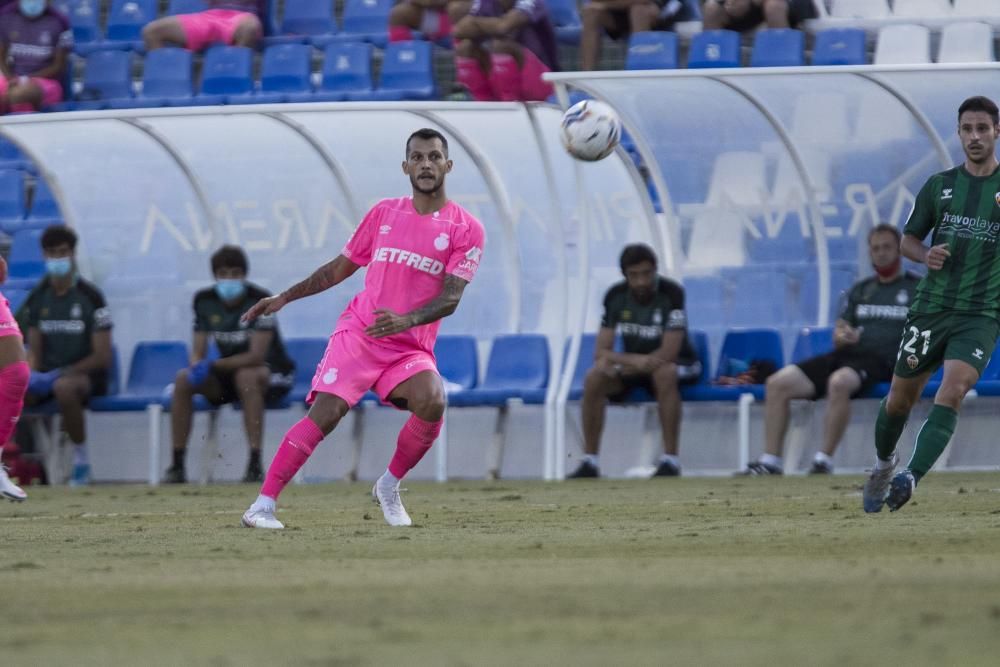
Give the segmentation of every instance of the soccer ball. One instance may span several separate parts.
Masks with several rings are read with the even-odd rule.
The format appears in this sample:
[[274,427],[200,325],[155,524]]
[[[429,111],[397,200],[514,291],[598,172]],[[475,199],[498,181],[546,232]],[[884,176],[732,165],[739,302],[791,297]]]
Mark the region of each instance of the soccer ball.
[[569,108],[564,114],[561,121],[561,136],[565,149],[575,158],[586,161],[598,161],[610,155],[619,142],[622,130],[621,122],[616,112],[607,104],[593,100],[583,100]]

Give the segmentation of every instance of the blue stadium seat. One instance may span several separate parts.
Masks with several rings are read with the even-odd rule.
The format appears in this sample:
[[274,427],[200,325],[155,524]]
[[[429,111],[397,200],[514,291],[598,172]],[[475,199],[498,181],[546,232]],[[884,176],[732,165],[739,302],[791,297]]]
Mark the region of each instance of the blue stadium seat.
[[437,92],[433,69],[433,44],[423,41],[401,41],[391,43],[385,48],[379,88],[371,95],[371,99],[380,101],[403,100],[428,100],[437,97]]
[[178,341],[144,341],[138,343],[133,351],[128,377],[124,391],[109,392],[108,396],[92,399],[88,407],[95,411],[111,412],[116,411],[144,411],[149,404],[164,403],[166,386],[174,381],[177,370],[188,366],[188,355],[185,343]]
[[293,403],[300,403],[304,401],[311,389],[311,383],[317,367],[325,352],[327,345],[327,339],[321,338],[292,338],[285,341],[286,352],[295,364],[295,369],[293,386],[287,397]]
[[630,38],[626,56],[625,69],[630,70],[642,70],[673,69],[677,68],[678,60],[677,54],[678,50],[677,37],[675,33],[667,31],[650,31],[633,33]]
[[[846,293],[856,281],[856,275],[852,269],[831,267],[830,278],[830,297],[828,317],[832,321],[839,317],[840,313],[846,302]],[[814,266],[810,266],[803,276],[799,289],[799,299],[798,308],[799,312],[807,323],[816,321],[818,292],[818,277]]]
[[465,390],[474,388],[478,382],[478,353],[476,340],[473,336],[463,335],[442,335],[437,338],[434,350],[438,370],[441,376],[448,382]]
[[730,326],[744,327],[783,324],[788,320],[787,277],[783,272],[775,271],[769,266],[748,266],[740,269],[725,270],[725,274],[731,278],[732,288],[732,303],[728,322]]
[[25,219],[24,173],[18,170],[4,169],[0,171],[0,230],[8,233]]
[[179,14],[196,13],[207,10],[208,6],[205,0],[170,0],[165,16],[173,16]]
[[822,30],[816,34],[814,43],[812,65],[860,65],[867,64],[866,43],[866,34],[864,30],[859,28],[839,28]]
[[312,46],[292,43],[269,46],[265,52],[261,72],[261,88],[255,93],[242,96],[229,96],[228,103],[279,103],[291,101],[312,101],[311,71],[312,63]]
[[549,373],[549,353],[547,340],[544,336],[535,334],[512,334],[498,336],[494,339],[487,366],[486,376],[480,386],[449,395],[449,405],[455,407],[482,406],[503,406],[509,399],[519,398],[529,404],[543,404]]
[[123,100],[133,97],[132,80],[133,54],[128,51],[108,50],[110,51],[96,51],[87,56],[82,90],[78,96],[77,101],[64,105],[68,108],[83,110],[105,109],[109,106],[112,99]]
[[140,51],[144,49],[141,32],[144,26],[158,16],[158,0],[113,0],[109,12],[106,33],[106,47],[129,49]]
[[348,41],[363,41],[371,43],[380,48],[385,48],[388,41],[388,17],[395,0],[346,0],[343,11],[342,20],[342,32],[339,38]]
[[35,228],[27,228],[14,231],[8,259],[8,278],[3,289],[31,289],[43,275],[45,270],[44,258],[40,244],[42,230]]
[[554,27],[557,39],[561,43],[575,45],[579,44],[582,28],[582,23],[577,4],[577,0],[548,0],[547,5],[551,21]]
[[202,71],[201,90],[194,100],[194,105],[215,105],[224,104],[229,96],[236,96],[248,93],[253,89],[253,51],[247,47],[229,46],[216,46],[209,48],[205,55]]
[[323,42],[337,32],[332,2],[312,0],[284,0],[284,11],[279,28],[279,34],[266,39],[266,44],[308,43],[314,37]]
[[688,56],[687,68],[691,69],[712,68],[731,68],[740,66],[740,37],[738,32],[726,30],[708,30],[695,34],[692,38]]
[[725,324],[724,307],[726,300],[725,283],[721,277],[713,275],[706,276],[694,276],[686,277],[683,284],[685,291],[685,305],[690,322],[700,327],[719,326]]
[[325,50],[321,87],[312,98],[318,101],[340,101],[352,99],[368,99],[372,92],[372,63],[373,45],[364,43],[329,44]]
[[833,350],[833,327],[805,327],[800,330],[797,336],[792,355],[792,362],[796,363],[809,358],[828,353]]
[[[778,370],[784,365],[784,359],[781,335],[776,329],[755,329],[731,330],[725,334],[714,378],[733,373],[732,360],[745,364],[755,360],[771,361]],[[752,393],[758,401],[764,399],[764,385],[718,386],[706,384],[685,387],[682,391],[684,400],[712,401],[735,401],[742,393]]]
[[26,224],[30,224],[36,227],[43,227],[53,224],[61,224],[62,216],[52,191],[45,179],[37,178],[35,183],[31,206],[26,219]]
[[134,100],[112,101],[111,108],[130,107],[148,107],[181,106],[189,104],[193,98],[192,55],[189,50],[178,48],[161,48],[150,52],[145,58],[142,91]]
[[4,137],[0,137],[0,169],[25,170],[33,170],[33,165],[27,157],[23,155],[17,145]]
[[804,53],[804,33],[794,29],[766,29],[758,31],[755,36],[750,63],[750,67],[802,66],[805,64]]
[[103,35],[99,24],[101,7],[98,0],[70,0],[66,13],[71,25],[74,41],[74,52],[81,55],[86,55],[100,49]]

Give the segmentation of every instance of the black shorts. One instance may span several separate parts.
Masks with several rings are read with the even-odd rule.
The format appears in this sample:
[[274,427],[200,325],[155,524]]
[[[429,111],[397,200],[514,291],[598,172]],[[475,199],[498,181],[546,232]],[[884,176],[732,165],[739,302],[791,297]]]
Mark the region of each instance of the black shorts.
[[[629,18],[629,12],[626,10],[613,10],[609,12],[613,24],[613,28],[606,28],[605,32],[611,39],[616,41],[630,36],[631,32],[631,28]],[[663,31],[672,29],[677,20],[685,20],[675,17],[667,19],[658,19],[653,25],[652,31]]]
[[[235,373],[222,372],[212,369],[211,374],[218,381],[221,388],[220,396],[214,399],[206,396],[207,401],[215,406],[219,406],[235,402],[239,397],[235,385]],[[272,372],[268,389],[265,395],[265,405],[275,403],[284,398],[290,391],[293,385],[293,374],[281,374]]]
[[895,359],[892,354],[878,355],[856,352],[849,349],[837,350],[801,361],[796,364],[814,385],[816,392],[812,400],[823,398],[826,394],[828,380],[833,373],[843,367],[851,368],[857,372],[862,381],[860,389],[851,396],[854,397],[866,391],[877,383],[891,381]]
[[[791,28],[795,28],[804,20],[817,18],[816,10],[813,0],[787,0],[789,8],[789,24]],[[759,6],[752,6],[747,14],[735,19],[731,17],[726,29],[741,32],[755,29],[764,22],[763,9]],[[716,0],[721,4],[724,0]]]
[[[624,387],[622,391],[608,397],[611,402],[624,402],[630,399],[633,391],[639,389],[644,390],[655,398],[656,394],[651,375],[634,375],[621,377]],[[700,361],[695,361],[689,364],[677,364],[678,385],[688,385],[697,383],[702,374],[702,366]]]
[[[108,391],[108,374],[106,370],[93,371],[88,374],[91,382],[91,391],[84,403],[85,406],[91,397],[105,396]],[[53,398],[53,392],[45,395],[34,395],[35,403],[41,403],[49,400]]]

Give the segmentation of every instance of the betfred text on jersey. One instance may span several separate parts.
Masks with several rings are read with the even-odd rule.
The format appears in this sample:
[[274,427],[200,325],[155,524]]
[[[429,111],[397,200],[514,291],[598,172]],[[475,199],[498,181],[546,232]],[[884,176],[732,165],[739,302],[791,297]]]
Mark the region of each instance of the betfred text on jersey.
[[373,258],[373,262],[381,262],[403,264],[407,266],[432,275],[439,275],[444,269],[444,264],[440,261],[406,250],[388,247],[381,247],[376,252]]

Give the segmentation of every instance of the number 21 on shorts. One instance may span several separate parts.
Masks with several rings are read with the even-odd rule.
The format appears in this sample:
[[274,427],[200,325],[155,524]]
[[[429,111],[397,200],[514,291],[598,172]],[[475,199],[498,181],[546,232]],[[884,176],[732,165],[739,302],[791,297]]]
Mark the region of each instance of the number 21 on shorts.
[[[918,354],[917,349],[915,345],[922,340],[919,354],[924,357],[928,352],[931,341],[931,330],[920,330],[914,326],[910,326],[904,338],[904,342],[902,345],[902,351],[912,355]],[[917,364],[911,362],[911,368]]]

